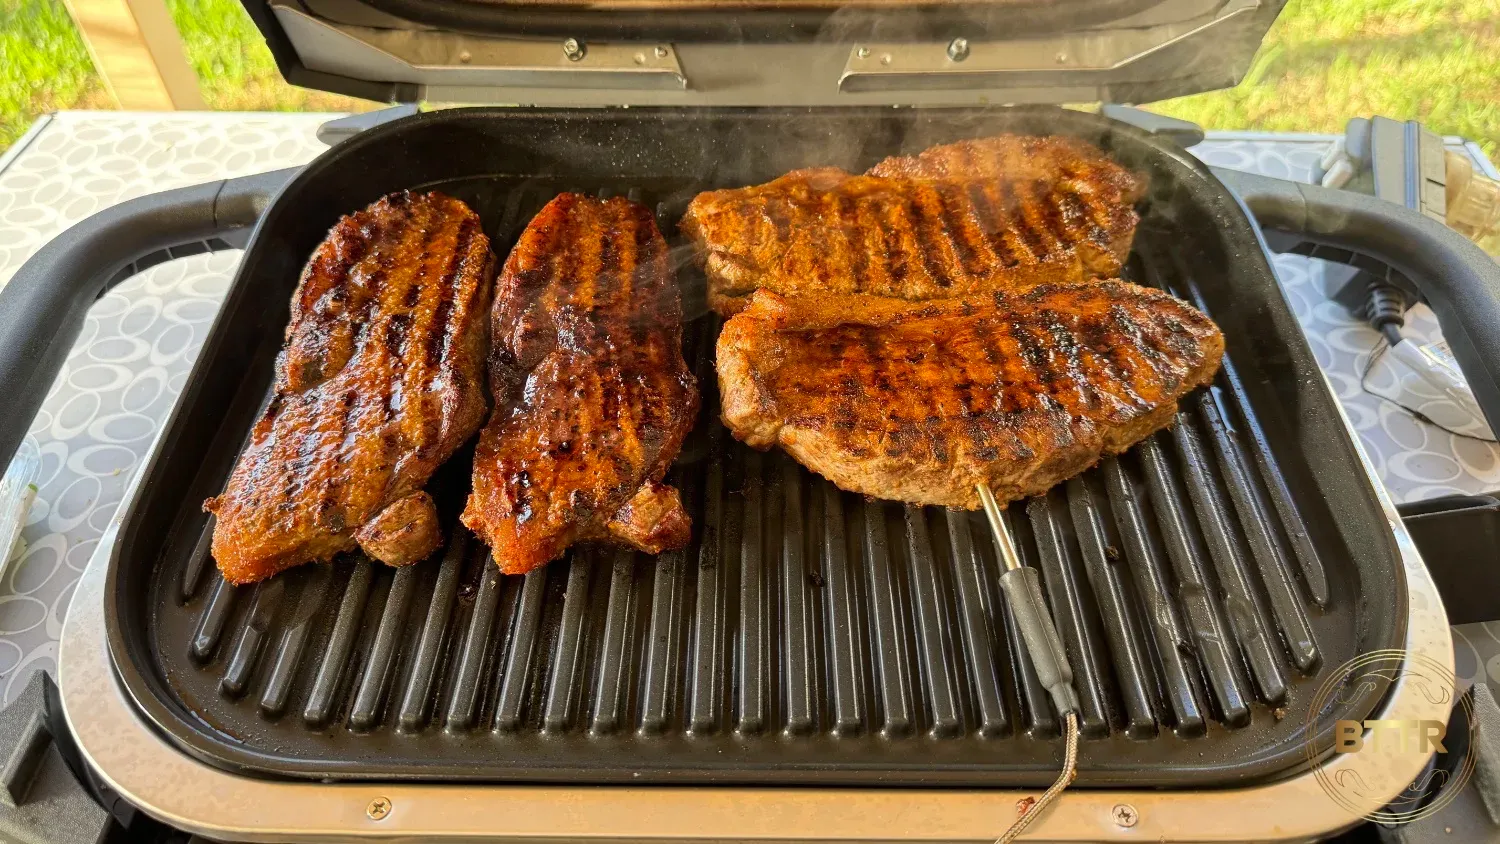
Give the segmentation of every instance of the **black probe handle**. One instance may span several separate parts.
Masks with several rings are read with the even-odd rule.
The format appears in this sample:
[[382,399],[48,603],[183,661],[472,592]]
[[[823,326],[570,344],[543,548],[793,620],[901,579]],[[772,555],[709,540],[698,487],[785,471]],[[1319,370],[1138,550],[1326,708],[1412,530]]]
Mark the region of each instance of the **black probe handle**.
[[82,328],[88,308],[107,291],[139,270],[175,257],[242,246],[243,239],[294,172],[295,168],[150,194],[115,205],[76,224],[40,248],[0,290],[0,474],[8,466]]
[[1415,284],[1435,312],[1444,335],[1492,429],[1500,431],[1500,264],[1464,236],[1415,211],[1374,197],[1215,167],[1211,171],[1237,195],[1260,226],[1301,236],[1307,242],[1334,247],[1367,256],[1395,268]]
[[1048,691],[1059,714],[1080,710],[1080,703],[1073,685],[1073,676],[1066,652],[1043,597],[1039,575],[1035,569],[1025,566],[1004,571],[1000,578],[1000,583],[1007,599],[1007,603],[1015,619],[1040,682]]

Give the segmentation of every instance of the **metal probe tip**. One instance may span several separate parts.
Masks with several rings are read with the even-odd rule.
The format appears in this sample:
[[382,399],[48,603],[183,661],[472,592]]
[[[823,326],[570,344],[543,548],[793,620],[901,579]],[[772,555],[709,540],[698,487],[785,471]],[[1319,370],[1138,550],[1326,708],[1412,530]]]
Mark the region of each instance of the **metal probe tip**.
[[978,484],[976,487],[998,548],[1003,565],[1007,571],[1019,569],[1022,565],[1014,540],[1003,519],[1001,507],[987,484]]

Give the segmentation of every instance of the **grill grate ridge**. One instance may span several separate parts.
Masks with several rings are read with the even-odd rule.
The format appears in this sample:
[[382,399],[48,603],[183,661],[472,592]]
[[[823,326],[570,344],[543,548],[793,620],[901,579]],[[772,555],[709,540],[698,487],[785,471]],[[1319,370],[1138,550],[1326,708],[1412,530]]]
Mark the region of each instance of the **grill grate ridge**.
[[459,584],[459,576],[471,539],[466,531],[454,531],[444,552],[417,641],[399,713],[399,727],[405,731],[416,731],[425,726],[432,703],[431,699],[438,685],[436,681],[442,651]]
[[1148,690],[1154,684],[1143,643],[1137,637],[1130,603],[1117,567],[1110,558],[1120,554],[1106,537],[1096,497],[1083,478],[1077,477],[1066,482],[1065,493],[1069,503],[1069,511],[1084,563],[1085,572],[1100,609],[1108,651],[1125,709],[1125,733],[1132,738],[1146,738],[1156,733],[1156,721]]
[[1200,735],[1206,726],[1194,677],[1198,668],[1191,663],[1192,645],[1168,587],[1167,580],[1143,512],[1144,502],[1138,497],[1119,458],[1109,457],[1102,464],[1111,506],[1123,548],[1123,555],[1136,577],[1136,594],[1144,606],[1145,625],[1156,637],[1155,656],[1164,675],[1162,684],[1172,712],[1174,726],[1180,736]]
[[978,735],[988,738],[1003,735],[1009,731],[1010,719],[1003,698],[1003,689],[994,662],[984,589],[989,574],[975,546],[967,512],[949,510],[944,514],[955,571],[959,618],[958,629],[962,637],[964,650],[973,658],[968,660],[970,670],[969,683],[976,702]]

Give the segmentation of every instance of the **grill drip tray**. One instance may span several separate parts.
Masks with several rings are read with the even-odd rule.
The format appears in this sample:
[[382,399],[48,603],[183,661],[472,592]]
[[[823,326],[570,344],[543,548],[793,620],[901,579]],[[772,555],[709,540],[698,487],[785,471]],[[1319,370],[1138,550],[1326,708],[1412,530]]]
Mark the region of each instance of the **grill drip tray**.
[[[669,783],[1046,785],[1056,775],[1060,730],[1001,600],[993,542],[980,514],[903,506],[843,493],[782,455],[743,448],[720,425],[711,352],[719,320],[701,315],[686,328],[686,355],[703,388],[705,410],[670,475],[694,516],[692,545],[657,558],[611,548],[586,548],[526,577],[504,577],[454,518],[467,494],[469,454],[458,454],[431,483],[451,539],[436,558],[397,571],[354,555],[238,589],[223,583],[207,553],[211,528],[197,504],[220,488],[267,388],[284,313],[281,287],[263,295],[233,291],[225,311],[259,309],[253,329],[222,319],[217,331],[254,332],[235,360],[201,360],[195,378],[222,372],[222,427],[173,455],[169,435],[151,472],[179,483],[147,485],[128,519],[110,574],[109,624],[115,667],[135,703],[181,748],[230,770],[305,778]],[[1206,787],[1278,775],[1304,763],[1308,700],[1328,669],[1360,652],[1400,642],[1403,596],[1394,549],[1377,531],[1379,509],[1337,441],[1323,473],[1307,444],[1284,434],[1288,412],[1340,426],[1330,400],[1294,407],[1303,371],[1316,372],[1301,340],[1275,337],[1290,322],[1265,319],[1264,296],[1279,297],[1268,270],[1218,269],[1210,281],[1188,267],[1229,267],[1215,247],[1225,223],[1199,213],[1197,243],[1183,236],[1189,190],[1177,185],[1143,220],[1128,275],[1196,302],[1224,327],[1231,349],[1216,385],[1186,397],[1174,428],[1007,514],[1024,557],[1040,571],[1083,698],[1082,785]],[[625,193],[657,206],[666,233],[697,186],[664,180],[567,181],[488,177],[430,181],[480,211],[502,255],[533,213],[560,189]],[[1184,162],[1130,157],[1144,135],[1116,138],[1115,153],[1162,185],[1207,174]],[[1282,356],[1245,355],[1251,326],[1282,346]],[[682,269],[688,311],[701,313],[702,277]],[[1370,692],[1329,717],[1365,717],[1379,697]]]

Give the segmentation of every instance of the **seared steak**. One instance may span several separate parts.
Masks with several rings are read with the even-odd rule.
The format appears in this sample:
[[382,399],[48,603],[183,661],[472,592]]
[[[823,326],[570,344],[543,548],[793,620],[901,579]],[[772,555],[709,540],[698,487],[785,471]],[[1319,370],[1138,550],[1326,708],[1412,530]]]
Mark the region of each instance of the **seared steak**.
[[1038,494],[1171,422],[1179,396],[1212,380],[1223,351],[1223,337],[1208,317],[1167,294],[1116,280],[1087,285],[1045,285],[1023,292],[919,303],[860,296],[785,298],[765,290],[755,294],[749,307],[726,323],[718,340],[717,357],[724,421],[736,437],[759,449],[778,444],[797,460],[847,490],[881,498],[972,509],[979,507],[975,484],[987,483],[1001,502]]
[[1145,183],[1088,143],[1074,138],[1003,135],[935,147],[913,157],[886,159],[861,176],[836,168],[799,169],[763,185],[702,193],[691,202],[680,228],[694,240],[709,280],[709,305],[726,316],[738,311],[757,287],[788,295],[822,293],[878,295],[913,300],[946,298],[1117,275],[1129,251],[1138,217],[1132,207]]
[[494,560],[505,573],[523,573],[559,557],[572,542],[607,539],[654,553],[687,544],[690,522],[675,489],[660,483],[697,416],[699,396],[681,353],[681,306],[664,241],[648,208],[621,198],[601,200],[575,194],[556,196],[530,223],[509,255],[497,286],[490,380],[497,404],[476,449],[472,491],[461,521],[491,546]]
[[339,221],[311,258],[294,293],[284,348],[277,360],[275,390],[222,494],[204,503],[217,517],[211,551],[224,577],[235,584],[257,581],[301,563],[327,559],[357,546],[384,562],[398,566],[425,558],[441,540],[432,499],[421,489],[433,471],[479,428],[487,409],[482,377],[488,333],[485,321],[495,261],[477,215],[460,201],[438,193],[390,195]]

